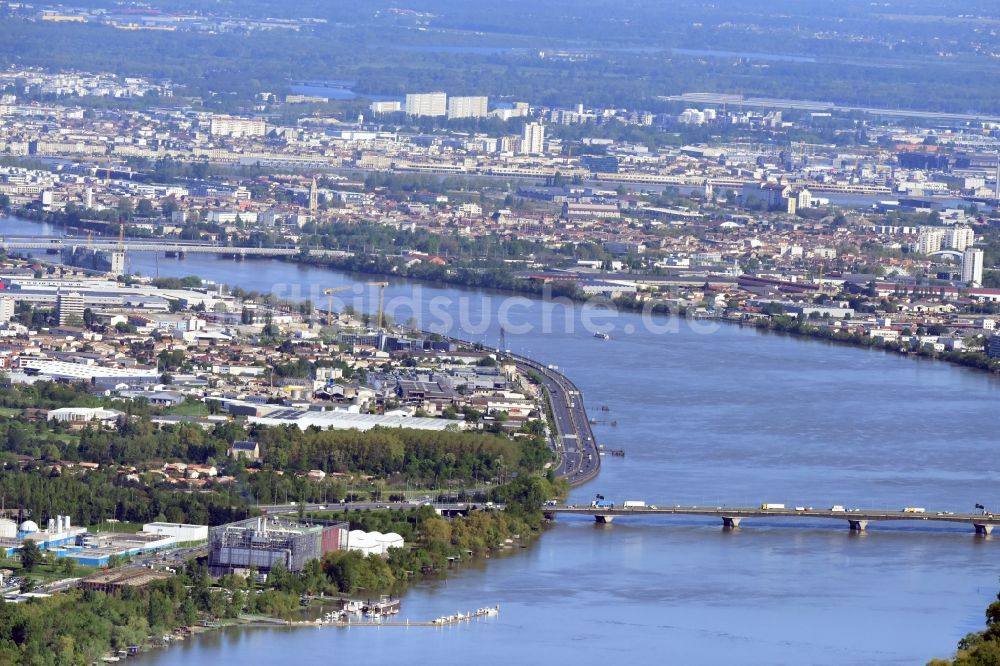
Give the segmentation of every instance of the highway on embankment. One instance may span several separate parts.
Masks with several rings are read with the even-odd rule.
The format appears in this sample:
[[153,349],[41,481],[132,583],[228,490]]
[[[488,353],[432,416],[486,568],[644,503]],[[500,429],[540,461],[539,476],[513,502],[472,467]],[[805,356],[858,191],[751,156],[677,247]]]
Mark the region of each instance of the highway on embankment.
[[[547,395],[555,432],[550,433],[549,443],[558,459],[554,472],[557,477],[565,478],[571,486],[581,485],[595,478],[601,469],[600,453],[587,416],[583,395],[577,386],[553,366],[546,365],[530,358],[497,349],[497,355],[513,360],[519,372],[529,377],[537,376]],[[475,349],[475,344],[458,338],[443,336],[450,342],[468,349]]]
[[594,479],[600,471],[600,454],[587,416],[582,393],[569,379],[554,368],[525,357],[507,353],[523,374],[537,376],[546,392],[555,430],[550,440],[559,459],[555,472],[556,476],[566,478],[572,487]]

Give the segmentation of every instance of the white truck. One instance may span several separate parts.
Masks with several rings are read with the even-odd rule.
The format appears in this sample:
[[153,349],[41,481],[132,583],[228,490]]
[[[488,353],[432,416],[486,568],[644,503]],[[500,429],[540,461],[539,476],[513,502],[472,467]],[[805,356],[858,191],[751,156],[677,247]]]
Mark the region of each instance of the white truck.
[[845,512],[846,510],[844,506],[842,505],[833,505],[830,510],[832,512]]
[[786,508],[783,503],[762,503],[761,506],[761,510],[780,510]]
[[639,500],[627,500],[623,502],[623,507],[627,509],[632,508],[646,508],[646,502]]

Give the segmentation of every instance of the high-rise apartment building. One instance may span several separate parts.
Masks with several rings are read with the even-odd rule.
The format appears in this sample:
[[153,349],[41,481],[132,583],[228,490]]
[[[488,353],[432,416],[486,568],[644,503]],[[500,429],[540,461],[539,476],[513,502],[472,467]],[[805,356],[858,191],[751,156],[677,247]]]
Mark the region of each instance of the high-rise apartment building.
[[477,118],[485,118],[488,114],[488,97],[484,96],[471,96],[467,97],[452,97],[448,98],[447,115],[448,119]]
[[79,323],[83,321],[83,317],[85,306],[84,297],[78,292],[67,292],[59,291],[57,294],[57,314],[59,325],[66,325],[70,323]]
[[431,93],[407,94],[405,106],[407,115],[417,117],[439,117],[447,115],[447,94],[443,92],[433,92]]
[[545,135],[545,127],[540,123],[527,123],[524,127],[521,144],[521,154],[538,155],[544,153]]
[[984,254],[983,250],[974,248],[967,248],[963,254],[961,281],[965,284],[971,284],[974,286],[981,286],[983,277],[983,262]]
[[8,297],[0,297],[0,322],[9,322],[15,316],[15,299]]
[[971,228],[963,226],[956,226],[947,232],[945,240],[945,246],[959,251],[963,251],[967,248],[975,244],[975,233]]
[[916,251],[921,254],[931,254],[940,251],[945,239],[945,229],[928,228],[921,230],[918,237],[916,247]]

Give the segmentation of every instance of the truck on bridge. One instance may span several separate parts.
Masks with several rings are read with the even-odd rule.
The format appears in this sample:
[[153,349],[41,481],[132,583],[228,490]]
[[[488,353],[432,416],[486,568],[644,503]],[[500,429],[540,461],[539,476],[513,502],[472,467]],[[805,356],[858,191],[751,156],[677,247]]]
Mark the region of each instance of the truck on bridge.
[[595,499],[591,504],[591,508],[606,509],[613,509],[615,505],[613,501],[606,500],[602,499]]
[[646,502],[641,500],[627,500],[623,502],[623,508],[646,508]]

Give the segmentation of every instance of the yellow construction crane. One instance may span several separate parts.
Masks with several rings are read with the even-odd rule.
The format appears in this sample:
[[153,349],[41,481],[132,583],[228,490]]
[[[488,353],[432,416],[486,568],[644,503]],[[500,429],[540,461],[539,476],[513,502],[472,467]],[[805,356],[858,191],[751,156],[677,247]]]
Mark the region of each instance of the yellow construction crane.
[[387,282],[369,282],[368,285],[373,286],[378,286],[380,289],[378,313],[378,329],[381,330],[383,326],[384,312],[384,300],[385,288],[390,284]]
[[333,315],[333,296],[337,293],[350,290],[352,287],[343,287],[329,288],[323,290],[323,294],[327,295],[328,299],[327,322],[328,326],[332,325]]

